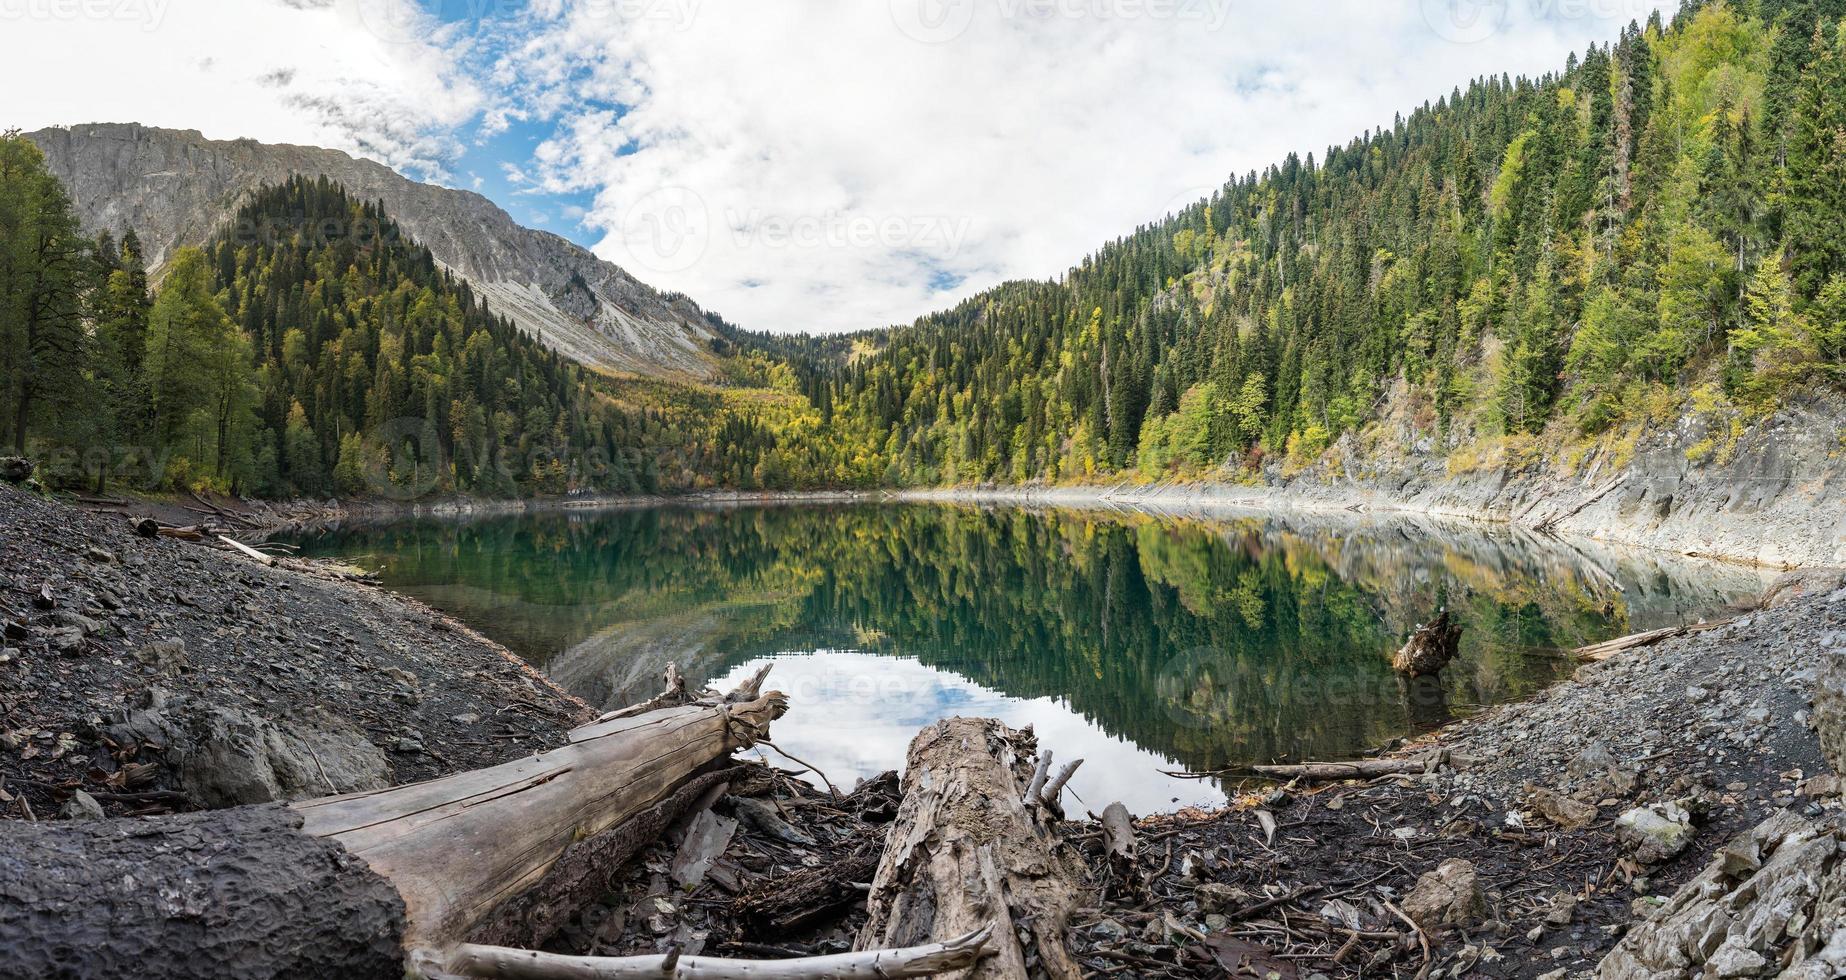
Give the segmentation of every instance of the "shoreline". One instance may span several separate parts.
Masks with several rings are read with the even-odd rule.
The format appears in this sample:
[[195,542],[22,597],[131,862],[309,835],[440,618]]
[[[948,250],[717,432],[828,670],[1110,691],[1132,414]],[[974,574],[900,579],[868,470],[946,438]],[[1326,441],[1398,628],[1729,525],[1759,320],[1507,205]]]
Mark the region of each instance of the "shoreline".
[[[1311,515],[1357,514],[1427,518],[1467,525],[1500,527],[1557,537],[1563,536],[1682,557],[1784,572],[1840,567],[1840,561],[1823,559],[1821,550],[1797,552],[1809,561],[1765,560],[1762,551],[1686,550],[1665,546],[1642,533],[1596,533],[1578,526],[1565,526],[1551,519],[1555,512],[1546,510],[1541,519],[1529,520],[1533,507],[1521,515],[1498,509],[1469,509],[1431,504],[1414,497],[1387,495],[1356,486],[1345,488],[1321,484],[1262,486],[1205,481],[1183,483],[990,487],[960,487],[893,491],[890,499],[911,502],[1127,511],[1177,517],[1218,518],[1285,513]],[[1335,496],[1343,490],[1354,491],[1350,497]],[[1846,535],[1837,545],[1846,549]]]
[[[1836,575],[1729,623],[1596,662],[1534,696],[1444,724],[1381,756],[1432,761],[1415,772],[1332,784],[1276,784],[1216,811],[1161,808],[1136,822],[1141,834],[1165,848],[1142,856],[1151,898],[1111,894],[1070,931],[1072,950],[1101,964],[1126,954],[1150,963],[1184,963],[1190,935],[1244,927],[1287,958],[1323,961],[1330,976],[1418,954],[1397,939],[1401,923],[1379,895],[1408,896],[1440,868],[1465,861],[1482,897],[1465,922],[1430,930],[1424,963],[1458,972],[1541,978],[1585,975],[1609,955],[1646,957],[1620,938],[1654,927],[1648,919],[1688,882],[1695,889],[1712,850],[1769,818],[1820,823],[1840,817],[1838,789],[1813,728],[1815,663],[1846,652],[1846,590]],[[320,793],[321,762],[344,787],[406,781],[544,747],[563,737],[582,709],[453,619],[379,586],[321,580],[309,572],[260,566],[180,542],[137,539],[122,522],[0,492],[0,499],[59,537],[77,577],[53,592],[75,608],[127,599],[126,610],[159,609],[162,617],[123,613],[76,655],[50,653],[34,620],[23,663],[106,669],[111,652],[134,664],[131,688],[109,695],[115,735],[157,724],[211,741],[222,707],[241,712],[314,757],[305,781],[280,786],[291,795]],[[1119,508],[1131,502],[1095,490],[928,493],[932,501]],[[1670,846],[1654,847],[1622,826],[1635,812],[1689,816]],[[857,501],[867,495],[750,495],[661,500],[718,505]],[[150,718],[140,688],[172,688],[195,708],[191,722]],[[291,654],[256,659],[216,638],[224,627],[273,636]],[[1109,872],[1092,824],[1078,822],[1074,839],[1099,878]],[[478,729],[502,699],[519,704],[528,721],[517,727]],[[616,875],[616,892],[648,893],[653,873],[637,862]],[[163,635],[194,620],[178,653],[137,638],[144,624]],[[42,560],[15,546],[7,575],[46,578]],[[1366,937],[1343,945],[1319,937],[1334,901],[1334,919]],[[90,706],[74,703],[43,731],[75,731]],[[361,633],[319,649],[317,618]],[[34,774],[20,798],[50,809],[49,782]],[[308,657],[328,659],[324,669],[269,675],[267,661],[299,666]],[[3,761],[14,774],[64,763],[15,755]],[[390,632],[375,641],[347,620],[360,613]],[[182,765],[156,785],[199,790]],[[653,501],[563,501],[577,507],[648,506]],[[101,761],[103,752],[81,735],[69,751]],[[339,722],[357,712],[384,722],[383,731]],[[223,581],[224,604],[198,605],[212,591],[200,580]],[[1141,494],[1135,504],[1171,505],[1171,492]],[[112,813],[138,812],[119,794],[104,801]],[[1778,956],[1777,939],[1766,937],[1755,951]],[[83,555],[95,545],[115,552],[111,561]],[[1243,509],[1329,513],[1327,507],[1262,508]],[[192,583],[185,599],[168,593],[181,579]],[[1335,946],[1360,950],[1345,962],[1333,958]],[[636,942],[650,939],[645,920],[636,920]],[[36,714],[57,706],[27,701]]]

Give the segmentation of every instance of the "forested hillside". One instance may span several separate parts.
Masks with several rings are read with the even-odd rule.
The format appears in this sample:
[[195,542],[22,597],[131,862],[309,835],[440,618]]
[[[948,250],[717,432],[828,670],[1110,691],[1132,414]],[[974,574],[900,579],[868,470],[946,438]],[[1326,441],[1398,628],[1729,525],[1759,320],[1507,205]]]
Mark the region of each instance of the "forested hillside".
[[710,383],[587,372],[511,326],[378,209],[321,180],[265,189],[206,247],[175,258],[152,295],[134,237],[86,239],[34,145],[14,134],[0,141],[0,408],[13,448],[56,457],[83,480],[166,488],[204,484],[265,494],[468,492],[493,495],[601,491],[902,486],[1137,478],[1255,479],[1392,451],[1443,460],[1451,474],[1511,462],[1625,459],[1644,433],[1695,415],[1711,436],[1686,451],[1694,463],[1724,462],[1754,422],[1820,388],[1846,385],[1846,0],[1693,0],[1671,20],[1636,24],[1541,79],[1484,77],[1347,144],[1232,179],[1208,199],[1105,246],[1056,281],[1009,283],[910,326],[827,339],[741,331],[714,319],[717,375]]
[[570,489],[653,490],[658,473],[651,454],[641,450],[650,423],[646,413],[625,412],[592,384],[589,375],[494,314],[381,212],[326,181],[297,180],[259,193],[206,249],[183,249],[169,263],[156,298],[150,291],[137,238],[82,238],[57,181],[44,173],[35,146],[16,137],[0,142],[0,226],[11,249],[0,265],[0,296],[6,299],[4,389],[12,446],[49,453],[53,475],[153,489],[203,486],[268,495],[564,492]]
[[1809,385],[1846,381],[1846,38],[1840,31],[1841,0],[1722,0],[1689,4],[1669,23],[1636,24],[1545,78],[1483,78],[1346,145],[1231,180],[1211,198],[1103,248],[1057,282],[1008,284],[908,328],[853,339],[877,352],[846,360],[839,345],[760,341],[762,349],[794,357],[816,406],[864,446],[867,480],[915,484],[1078,479],[1134,469],[1148,476],[1206,474],[1228,461],[1250,468],[1281,454],[1285,468],[1305,466],[1340,437],[1392,412],[1462,467],[1478,456],[1632,439],[1640,426],[1690,410],[1728,418],[1734,430]]

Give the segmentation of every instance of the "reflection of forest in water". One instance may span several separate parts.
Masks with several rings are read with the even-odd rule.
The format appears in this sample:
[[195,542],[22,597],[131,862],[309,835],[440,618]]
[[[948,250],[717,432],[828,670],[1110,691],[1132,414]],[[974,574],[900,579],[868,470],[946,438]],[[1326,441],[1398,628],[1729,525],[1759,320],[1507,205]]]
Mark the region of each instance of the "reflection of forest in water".
[[[1561,675],[1565,663],[1530,651],[1574,646],[1703,615],[1761,586],[1751,571],[1661,556],[1595,549],[1512,533],[1393,520],[1268,518],[1209,522],[1130,515],[941,507],[860,505],[621,510],[395,524],[324,534],[305,542],[309,554],[340,554],[381,570],[387,584],[452,612],[540,665],[592,703],[613,704],[651,694],[669,660],[700,680],[756,656],[831,648],[907,656],[1014,697],[1060,699],[1100,729],[1194,766],[1343,754],[1476,706],[1522,697]],[[1462,657],[1432,690],[1405,691],[1387,667],[1388,652],[1440,606],[1455,610],[1465,625]]]

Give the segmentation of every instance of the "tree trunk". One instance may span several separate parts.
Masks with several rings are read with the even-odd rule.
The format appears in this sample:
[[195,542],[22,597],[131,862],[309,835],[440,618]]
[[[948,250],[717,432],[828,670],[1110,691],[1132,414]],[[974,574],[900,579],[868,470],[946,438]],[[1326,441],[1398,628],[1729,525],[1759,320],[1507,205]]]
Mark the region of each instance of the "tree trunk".
[[1452,621],[1450,614],[1445,609],[1428,625],[1419,627],[1395,656],[1392,666],[1395,670],[1413,677],[1434,675],[1444,669],[1457,653],[1462,626]]
[[1077,978],[1083,974],[1066,947],[1065,932],[1072,913],[1092,892],[1083,864],[1059,836],[1044,806],[1025,804],[1022,791],[1033,777],[1035,741],[1030,732],[1015,732],[992,720],[955,718],[925,729],[910,745],[902,802],[869,894],[870,918],[858,937],[857,949],[915,945],[992,927],[995,953],[963,975],[970,980],[1014,980],[1025,977]]
[[745,704],[698,704],[592,725],[571,733],[571,744],[538,756],[394,790],[357,794],[298,804],[307,834],[334,840],[393,883],[403,897],[409,918],[405,941],[412,945],[440,946],[464,940],[500,907],[540,882],[573,843],[597,836],[654,807],[703,767],[753,743],[786,708],[785,697],[772,693]]
[[300,803],[162,818],[15,826],[0,836],[0,974],[12,976],[402,978],[413,954],[438,956],[477,935],[525,940],[556,926],[562,903],[579,899],[715,781],[697,774],[762,737],[787,702],[773,692],[740,704],[715,699],[578,729],[569,745],[541,755],[400,788]]
[[0,836],[0,975],[25,977],[120,978],[350,977],[387,979],[403,976],[405,907],[396,889],[337,843],[301,833],[302,814],[280,805],[268,805],[152,819],[41,823],[11,822]]

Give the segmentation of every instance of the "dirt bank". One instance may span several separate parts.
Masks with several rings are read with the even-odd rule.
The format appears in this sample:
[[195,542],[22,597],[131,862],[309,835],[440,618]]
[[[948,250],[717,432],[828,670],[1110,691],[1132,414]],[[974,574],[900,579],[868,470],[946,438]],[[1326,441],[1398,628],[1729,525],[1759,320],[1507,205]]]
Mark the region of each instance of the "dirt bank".
[[141,538],[124,516],[86,512],[0,485],[0,617],[6,629],[0,671],[0,814],[11,817],[131,813],[308,797],[417,780],[450,771],[480,767],[557,744],[587,710],[499,646],[427,607],[357,583],[259,564],[234,554],[166,538]]

